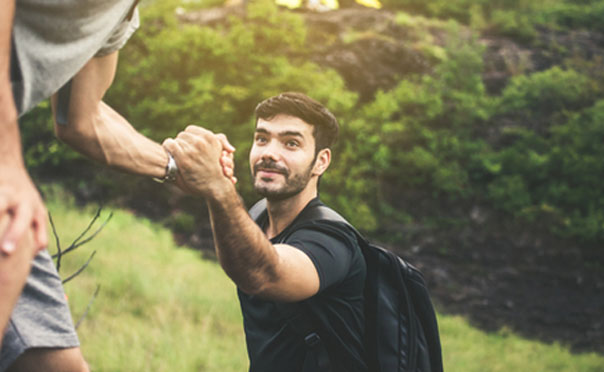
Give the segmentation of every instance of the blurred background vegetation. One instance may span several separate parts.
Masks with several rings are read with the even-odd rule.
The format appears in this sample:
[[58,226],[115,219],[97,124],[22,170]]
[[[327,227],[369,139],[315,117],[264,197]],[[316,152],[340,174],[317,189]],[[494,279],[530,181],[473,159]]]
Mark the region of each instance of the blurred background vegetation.
[[[222,0],[150,0],[141,2],[141,27],[121,52],[117,77],[105,100],[146,135],[160,142],[193,123],[227,135],[236,148],[238,188],[248,206],[258,198],[251,189],[247,158],[253,131],[253,109],[260,100],[284,91],[303,91],[328,106],[341,121],[341,137],[334,149],[334,162],[321,183],[322,199],[375,240],[401,248],[408,255],[432,250],[441,261],[427,261],[423,267],[438,299],[456,306],[475,306],[473,313],[494,319],[486,300],[469,301],[477,290],[512,316],[525,316],[523,326],[530,327],[543,320],[543,327],[562,334],[571,327],[577,334],[572,344],[582,350],[603,350],[602,332],[604,249],[604,0],[382,0],[382,10],[363,8],[351,1],[341,1],[339,11],[320,13],[278,7],[272,0],[253,0],[226,6]],[[132,210],[170,229],[178,242],[211,251],[211,237],[204,204],[148,180],[121,174],[93,165],[53,138],[48,103],[43,103],[21,120],[26,162],[37,181],[57,183],[75,195],[77,204],[98,203]],[[460,318],[443,318],[445,346],[455,351],[445,355],[453,370],[601,371],[601,359],[586,362],[537,359],[535,366],[524,368],[519,360],[494,364],[498,357],[539,346],[504,346],[497,340],[509,338],[505,326],[492,340],[471,332]],[[492,288],[510,278],[510,287],[525,298],[510,300]],[[462,353],[472,348],[463,339],[493,346],[495,355]],[[522,292],[532,281],[523,274],[541,275],[544,287]],[[540,314],[531,318],[522,306],[531,301]],[[194,311],[193,317],[202,322],[217,323]],[[450,269],[443,261],[474,266]],[[146,317],[143,308],[123,310]],[[201,360],[198,365],[221,365],[219,361]],[[459,340],[448,332],[464,328]],[[523,335],[543,336],[527,328]],[[563,355],[555,345],[547,353]],[[557,318],[542,315],[554,311],[559,313]],[[557,274],[543,274],[548,266]],[[487,328],[501,329],[501,321]],[[573,322],[558,324],[572,315]],[[159,307],[156,316],[167,317]],[[559,292],[564,282],[569,292]],[[157,275],[180,277],[172,272]]]
[[[253,124],[253,109],[260,100],[283,91],[303,91],[327,105],[342,122],[342,137],[334,152],[336,161],[323,182],[323,197],[367,232],[394,233],[402,224],[430,222],[442,214],[442,204],[480,203],[532,224],[546,219],[548,231],[592,244],[604,243],[604,187],[600,187],[604,174],[604,71],[601,56],[591,50],[573,51],[553,36],[570,29],[585,33],[604,31],[604,1],[452,0],[384,0],[384,7],[394,17],[359,32],[351,28],[337,34],[309,29],[302,12],[284,11],[268,0],[249,1],[244,13],[234,13],[216,22],[200,25],[178,16],[216,5],[217,1],[189,1],[169,0],[142,2],[142,27],[122,52],[117,77],[106,100],[133,123],[140,131],[159,141],[192,123],[227,134],[238,149],[238,171],[240,191],[249,204],[255,200],[249,185],[247,158]],[[423,71],[393,74],[391,82],[368,93],[350,88],[342,72],[316,62],[317,48],[335,48],[380,37],[410,49],[423,66]],[[41,177],[62,173],[68,179],[65,169],[79,169],[82,159],[52,138],[47,104],[43,104],[23,120],[27,165]],[[534,48],[551,57],[545,62],[526,60],[510,61],[503,67],[504,82],[491,89],[485,85],[485,64],[494,63],[485,56],[487,41],[494,35],[502,35],[526,50]],[[101,194],[104,200],[125,199],[122,182],[104,174],[84,180],[73,171],[71,179],[84,193]],[[402,31],[398,39],[378,34],[380,27],[396,27]]]

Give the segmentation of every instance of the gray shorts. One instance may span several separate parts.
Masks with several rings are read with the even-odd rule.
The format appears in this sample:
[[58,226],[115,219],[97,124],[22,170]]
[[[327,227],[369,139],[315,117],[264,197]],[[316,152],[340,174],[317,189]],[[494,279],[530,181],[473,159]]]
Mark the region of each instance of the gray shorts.
[[78,347],[79,343],[60,279],[55,268],[53,261],[47,251],[43,251],[35,257],[30,274],[23,291],[13,312],[2,341],[2,348],[0,352],[0,372],[5,371],[22,353],[31,348],[65,348]]

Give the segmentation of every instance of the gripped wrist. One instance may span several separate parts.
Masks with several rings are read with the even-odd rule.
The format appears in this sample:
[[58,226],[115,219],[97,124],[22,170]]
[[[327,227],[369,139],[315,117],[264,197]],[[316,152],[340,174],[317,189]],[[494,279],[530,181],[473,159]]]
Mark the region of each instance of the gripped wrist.
[[205,198],[210,202],[224,203],[224,202],[234,198],[238,198],[235,187],[231,181],[231,180],[221,175],[214,180],[209,186],[207,190],[204,194]]
[[163,177],[161,178],[154,177],[153,179],[157,182],[161,183],[168,182],[173,182],[176,180],[178,173],[178,167],[172,155],[169,151],[165,150],[167,157],[167,163],[165,167],[165,172]]

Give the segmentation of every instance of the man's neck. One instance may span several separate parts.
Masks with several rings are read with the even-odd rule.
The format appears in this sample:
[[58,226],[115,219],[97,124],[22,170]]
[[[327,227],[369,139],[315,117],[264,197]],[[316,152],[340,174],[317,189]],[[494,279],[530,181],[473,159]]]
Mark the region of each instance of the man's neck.
[[268,224],[265,232],[268,238],[271,239],[278,235],[293,221],[309,202],[317,196],[317,192],[316,187],[307,187],[298,194],[283,200],[267,200]]

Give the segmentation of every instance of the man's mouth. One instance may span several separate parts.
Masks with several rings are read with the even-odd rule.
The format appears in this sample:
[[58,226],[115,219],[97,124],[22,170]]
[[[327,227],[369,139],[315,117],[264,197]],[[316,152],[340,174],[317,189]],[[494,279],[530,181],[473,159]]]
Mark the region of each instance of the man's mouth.
[[266,166],[266,164],[258,164],[255,168],[255,174],[261,177],[266,177],[266,176],[270,177],[278,174],[282,175],[287,176],[288,173],[286,169],[284,169],[274,166]]
[[284,174],[284,172],[276,169],[262,168],[261,168],[256,171],[258,172],[273,174]]

